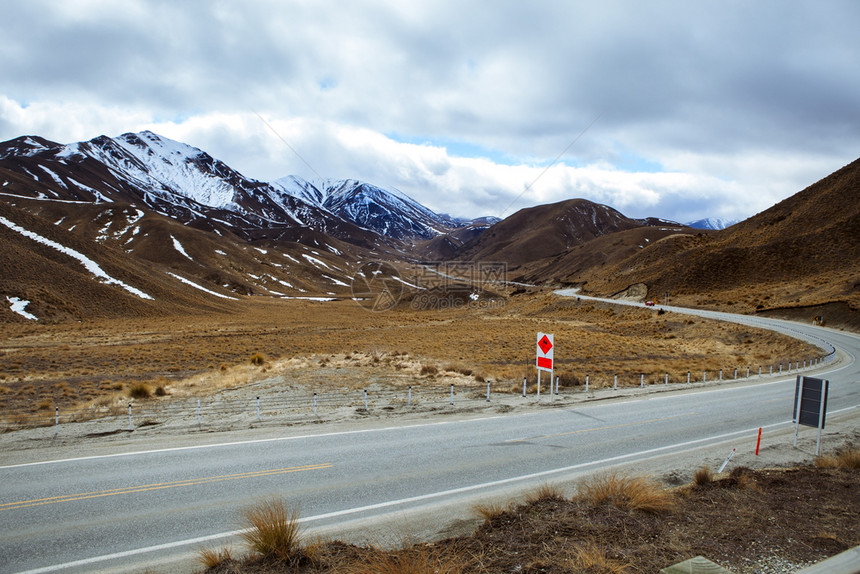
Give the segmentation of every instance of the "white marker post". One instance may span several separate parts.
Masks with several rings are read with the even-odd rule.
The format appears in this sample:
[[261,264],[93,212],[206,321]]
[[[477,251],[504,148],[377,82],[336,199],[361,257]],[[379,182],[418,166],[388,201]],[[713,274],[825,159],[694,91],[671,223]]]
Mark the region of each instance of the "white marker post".
[[730,452],[728,456],[720,467],[718,471],[718,473],[722,473],[725,468],[735,453],[737,449],[733,448],[731,452]]
[[536,356],[537,378],[537,398],[540,399],[540,391],[541,371],[548,371],[550,374],[551,390],[552,393],[553,369],[554,345],[553,338],[553,334],[547,334],[539,332],[537,335]]

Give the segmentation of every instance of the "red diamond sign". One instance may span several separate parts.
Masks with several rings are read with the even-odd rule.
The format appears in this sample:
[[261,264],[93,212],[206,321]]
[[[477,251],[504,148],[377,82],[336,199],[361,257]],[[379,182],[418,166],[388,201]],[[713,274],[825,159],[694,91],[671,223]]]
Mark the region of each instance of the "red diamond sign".
[[537,356],[536,365],[538,369],[553,371],[553,335],[551,334],[537,333]]
[[550,339],[547,335],[543,335],[538,341],[538,345],[545,356],[552,348],[553,344]]

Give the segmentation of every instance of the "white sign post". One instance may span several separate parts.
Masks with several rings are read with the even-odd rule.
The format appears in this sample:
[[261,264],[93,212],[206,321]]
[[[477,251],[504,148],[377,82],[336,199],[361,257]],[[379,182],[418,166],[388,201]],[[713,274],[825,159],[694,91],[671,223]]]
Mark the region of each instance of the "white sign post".
[[549,371],[551,384],[553,379],[553,355],[554,349],[553,334],[547,334],[539,332],[537,335],[536,358],[536,365],[538,373],[537,384],[537,398],[540,399],[540,391],[541,371]]
[[815,378],[798,375],[796,382],[796,393],[795,406],[793,414],[793,422],[795,422],[794,447],[797,447],[798,431],[799,425],[818,427],[818,436],[816,444],[816,456],[819,456],[822,431],[825,425],[826,411],[829,387],[829,381]]

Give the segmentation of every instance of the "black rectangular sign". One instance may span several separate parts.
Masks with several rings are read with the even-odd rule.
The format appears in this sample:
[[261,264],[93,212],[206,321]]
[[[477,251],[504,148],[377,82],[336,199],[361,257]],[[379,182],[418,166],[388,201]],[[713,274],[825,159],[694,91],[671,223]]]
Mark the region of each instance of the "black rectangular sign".
[[[806,426],[819,427],[823,429],[825,425],[826,411],[829,381],[810,377],[797,376],[796,389],[792,420]],[[800,415],[799,422],[797,417],[798,403],[798,395],[802,391],[800,402]]]

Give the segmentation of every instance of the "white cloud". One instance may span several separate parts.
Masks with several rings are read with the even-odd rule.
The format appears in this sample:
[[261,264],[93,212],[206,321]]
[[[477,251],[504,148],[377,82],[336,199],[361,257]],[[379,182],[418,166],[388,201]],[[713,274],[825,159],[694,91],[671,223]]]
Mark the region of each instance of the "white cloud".
[[[634,217],[652,215],[684,220],[707,216],[748,217],[852,161],[860,144],[860,76],[854,73],[860,50],[856,26],[860,5],[850,1],[785,5],[774,0],[755,2],[608,1],[599,3],[542,2],[538,3],[435,0],[419,3],[256,0],[243,3],[79,0],[60,3],[33,0],[0,6],[0,140],[34,133],[63,143],[146,129],[198,146],[252,178],[272,179],[292,173],[308,177],[353,178],[398,188],[439,211],[474,216],[579,196],[609,204]],[[599,115],[599,120],[524,194],[523,189]],[[257,117],[258,113],[301,155],[301,160]]]

